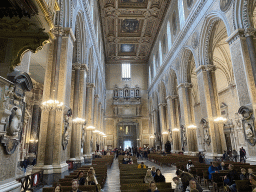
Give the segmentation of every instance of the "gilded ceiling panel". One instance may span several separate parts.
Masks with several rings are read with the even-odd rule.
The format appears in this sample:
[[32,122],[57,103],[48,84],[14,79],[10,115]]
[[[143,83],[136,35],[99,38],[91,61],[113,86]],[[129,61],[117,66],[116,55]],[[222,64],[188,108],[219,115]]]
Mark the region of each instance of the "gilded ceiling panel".
[[106,58],[106,63],[120,63],[124,62],[139,63],[145,63],[148,61],[151,50],[155,40],[160,28],[167,9],[171,0],[98,0],[99,7],[103,29],[104,42]]

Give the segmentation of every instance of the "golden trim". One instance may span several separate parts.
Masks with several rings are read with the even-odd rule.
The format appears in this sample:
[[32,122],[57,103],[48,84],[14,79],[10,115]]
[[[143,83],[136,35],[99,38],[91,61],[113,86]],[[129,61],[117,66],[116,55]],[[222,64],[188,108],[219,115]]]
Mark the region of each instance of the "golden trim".
[[59,1],[55,0],[55,4],[54,7],[55,11],[60,11],[60,7],[58,2]]
[[54,24],[52,20],[52,16],[50,12],[49,13],[48,9],[47,5],[46,5],[44,0],[36,0],[36,1],[39,5],[42,11],[45,16],[45,18],[50,27],[51,30],[54,26]]

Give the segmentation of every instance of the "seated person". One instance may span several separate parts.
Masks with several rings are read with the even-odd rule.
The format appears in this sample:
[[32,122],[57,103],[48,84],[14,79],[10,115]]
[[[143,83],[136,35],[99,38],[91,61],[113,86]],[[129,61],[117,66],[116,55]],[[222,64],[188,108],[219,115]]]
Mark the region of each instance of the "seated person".
[[[102,158],[102,155],[100,151],[98,151],[96,152],[96,156],[95,156],[96,158]],[[96,157],[97,156],[97,157]]]
[[150,182],[154,181],[154,177],[152,176],[151,171],[149,168],[146,173],[146,176],[144,178],[144,182],[147,183],[152,183]]
[[190,192],[192,190],[196,189],[196,184],[197,186],[195,179],[191,179],[189,182],[189,186],[186,188],[186,192]]
[[154,177],[156,173],[156,169],[155,166],[152,166],[151,171],[152,176]]
[[253,174],[253,169],[252,168],[248,168],[248,173],[249,175]]
[[87,185],[97,185],[98,183],[96,177],[94,176],[92,171],[90,169],[88,172],[88,177],[87,175],[86,181]]
[[154,177],[154,179],[156,183],[161,182],[165,182],[165,178],[161,173],[160,169],[158,169],[157,168],[156,173]]
[[93,167],[91,167],[90,166],[89,171],[92,171],[93,175],[96,177],[95,171]]
[[72,188],[71,192],[83,192],[78,189],[79,185],[79,184],[78,180],[74,179],[73,181],[72,179]]
[[191,172],[191,167],[194,167],[194,165],[191,160],[188,160],[188,162],[186,166],[186,169],[189,171],[187,172]]
[[216,173],[220,171],[219,170],[218,167],[217,162],[213,162],[211,166],[208,168],[209,178],[210,179],[212,179],[212,173]]
[[74,179],[77,179],[79,183],[79,185],[85,185],[84,171],[83,173],[83,171],[79,171],[77,175]]
[[146,168],[146,164],[145,166],[144,162],[140,162],[142,163],[138,165],[138,168]]
[[252,185],[252,187],[253,191],[251,192],[256,192],[256,175],[254,174],[252,174],[249,176],[250,182]]
[[245,168],[241,168],[240,180],[245,180],[249,179],[249,175],[250,174],[246,173],[246,169]]
[[149,185],[150,190],[149,188],[148,191],[149,192],[159,192],[156,186],[156,183],[152,181]]
[[228,174],[224,177],[224,184],[226,184],[229,188],[231,191],[232,192],[236,192],[236,188],[235,179],[236,181],[239,177],[238,174],[234,169],[234,165],[230,164],[229,164],[228,168],[229,170]]
[[176,187],[174,191],[175,192],[182,192],[183,190],[183,186],[180,178],[178,177],[173,177],[173,181],[176,185]]
[[128,164],[129,160],[128,156],[126,155],[125,155],[122,161],[123,164]]
[[60,184],[57,184],[55,188],[54,187],[54,192],[63,192],[63,191]]
[[[180,171],[182,170],[177,170],[176,173],[177,177],[181,179],[182,185],[183,187],[182,191],[185,192],[187,188],[189,185],[189,181],[192,179],[194,179],[194,177],[191,173]],[[204,191],[203,190],[201,186],[196,182],[196,189],[200,192]]]
[[225,163],[223,162],[222,161],[218,167],[219,170],[227,170],[226,166],[225,168]]

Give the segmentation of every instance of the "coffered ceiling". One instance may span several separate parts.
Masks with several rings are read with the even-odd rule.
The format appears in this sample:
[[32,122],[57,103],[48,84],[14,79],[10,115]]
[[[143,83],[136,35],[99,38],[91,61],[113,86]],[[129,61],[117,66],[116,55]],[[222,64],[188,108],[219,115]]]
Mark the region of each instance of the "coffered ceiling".
[[149,57],[151,49],[153,45],[157,35],[166,11],[169,5],[170,0],[98,0],[100,10],[101,20],[103,28],[103,32],[105,48],[106,63],[122,63],[126,62],[135,63],[146,63]]

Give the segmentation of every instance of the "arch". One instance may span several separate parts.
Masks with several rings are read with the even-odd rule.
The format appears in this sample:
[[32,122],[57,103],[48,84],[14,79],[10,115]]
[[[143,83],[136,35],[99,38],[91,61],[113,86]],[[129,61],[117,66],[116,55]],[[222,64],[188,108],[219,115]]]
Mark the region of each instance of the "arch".
[[199,61],[199,65],[208,65],[213,63],[211,63],[213,56],[210,49],[211,45],[211,40],[213,32],[215,28],[215,26],[218,22],[219,21],[223,21],[227,31],[227,33],[228,37],[231,33],[228,22],[226,18],[222,13],[217,12],[213,12],[209,14],[208,14],[205,19],[203,24],[202,31],[200,36],[202,37],[200,40],[200,45],[199,56],[200,60]]

